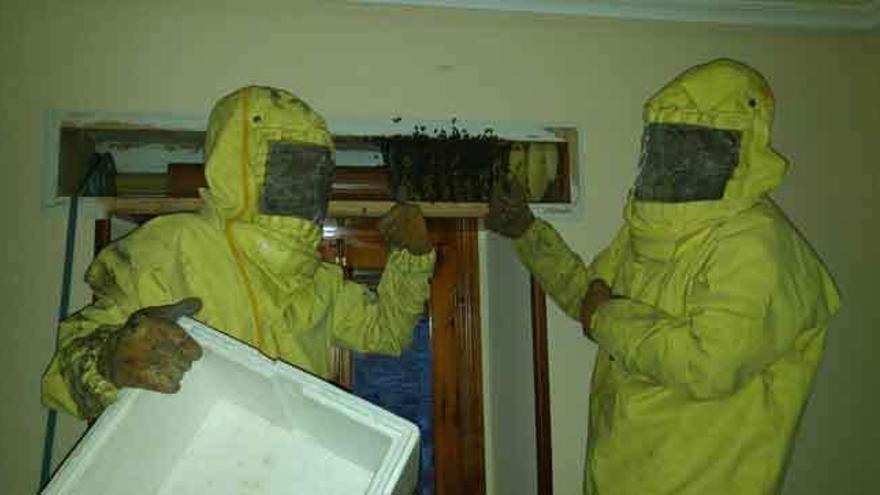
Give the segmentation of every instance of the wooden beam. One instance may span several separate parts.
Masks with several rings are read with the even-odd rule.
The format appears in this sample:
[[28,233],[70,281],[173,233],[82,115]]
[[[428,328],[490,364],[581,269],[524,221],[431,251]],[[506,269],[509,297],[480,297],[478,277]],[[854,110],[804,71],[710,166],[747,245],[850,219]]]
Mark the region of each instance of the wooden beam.
[[[154,198],[146,197],[131,198],[121,197],[104,197],[95,199],[110,213],[118,215],[155,215],[172,213],[196,211],[202,206],[203,202],[200,198],[176,198],[158,197]],[[425,216],[435,218],[482,218],[488,211],[488,205],[481,203],[414,203],[420,206]],[[395,204],[391,201],[330,201],[330,216],[335,218],[358,217],[380,217]]]
[[117,215],[158,215],[162,214],[197,211],[204,202],[199,198],[131,197],[101,197],[99,198],[89,198],[95,200],[105,209],[108,214]]
[[[415,202],[422,210],[425,217],[434,218],[480,218],[488,214],[488,205],[481,203],[433,203]],[[337,218],[356,217],[380,217],[390,210],[395,203],[391,201],[331,201],[330,206],[330,215]]]

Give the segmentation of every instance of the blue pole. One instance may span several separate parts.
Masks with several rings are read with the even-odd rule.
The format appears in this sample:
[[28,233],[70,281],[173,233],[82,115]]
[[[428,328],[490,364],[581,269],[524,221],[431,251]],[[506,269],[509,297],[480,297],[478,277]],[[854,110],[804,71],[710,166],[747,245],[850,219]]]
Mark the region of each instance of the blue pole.
[[[93,174],[107,161],[113,167],[112,155],[106,153],[100,155],[96,154],[92,155],[87,172],[80,186],[70,199],[66,232],[65,254],[58,317],[59,324],[68,317],[71,281],[74,258],[79,196],[83,194]],[[39,491],[43,490],[50,480],[52,457],[57,419],[57,411],[51,408],[47,413],[40,478]],[[57,347],[57,334],[56,336],[56,349]]]
[[[75,246],[75,241],[78,210],[78,191],[70,200],[67,225],[65,252],[58,319],[59,323],[66,318],[69,310],[70,289],[72,269]],[[51,408],[47,413],[40,481],[40,491],[44,488],[50,479],[52,455],[57,418],[57,411]]]

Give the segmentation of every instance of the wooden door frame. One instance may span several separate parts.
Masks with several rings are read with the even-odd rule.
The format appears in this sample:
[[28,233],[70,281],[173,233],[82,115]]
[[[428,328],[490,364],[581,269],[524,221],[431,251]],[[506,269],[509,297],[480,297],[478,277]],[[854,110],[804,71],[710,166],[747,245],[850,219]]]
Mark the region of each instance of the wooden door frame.
[[549,373],[548,341],[546,303],[546,295],[535,278],[531,276],[531,315],[532,331],[535,414],[536,448],[538,495],[553,495],[552,447],[552,438],[550,400]]
[[[435,240],[441,261],[435,274],[431,297],[432,327],[432,347],[434,362],[434,385],[435,439],[438,474],[436,484],[437,494],[485,494],[483,402],[482,391],[481,323],[477,221],[472,218],[432,222],[440,225],[441,238]],[[453,290],[442,290],[450,285]]]

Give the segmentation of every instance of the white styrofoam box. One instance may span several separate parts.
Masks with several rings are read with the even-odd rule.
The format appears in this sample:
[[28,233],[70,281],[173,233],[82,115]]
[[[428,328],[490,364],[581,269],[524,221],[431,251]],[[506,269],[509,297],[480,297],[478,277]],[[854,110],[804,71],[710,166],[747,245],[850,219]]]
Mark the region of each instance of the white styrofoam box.
[[186,317],[177,321],[202,345],[204,355],[183,378],[180,392],[170,395],[135,389],[122,389],[117,402],[104,412],[59,469],[42,494],[136,495],[231,494],[411,494],[417,485],[419,432],[417,426],[307,373],[279,361],[270,360],[251,347]]

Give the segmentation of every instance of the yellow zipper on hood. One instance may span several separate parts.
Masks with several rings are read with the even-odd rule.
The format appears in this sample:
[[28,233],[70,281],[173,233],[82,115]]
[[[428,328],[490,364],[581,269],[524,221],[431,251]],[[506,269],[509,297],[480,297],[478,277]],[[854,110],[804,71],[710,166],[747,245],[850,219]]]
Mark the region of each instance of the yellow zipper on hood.
[[242,94],[242,144],[241,163],[242,181],[244,200],[239,211],[231,219],[226,222],[225,233],[237,267],[242,277],[248,296],[251,308],[255,334],[255,344],[263,352],[263,334],[261,320],[257,303],[255,292],[249,277],[245,269],[243,256],[234,239],[232,231],[232,221],[240,219],[247,210],[250,200],[248,165],[249,161],[249,91],[245,90]]

